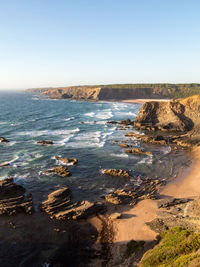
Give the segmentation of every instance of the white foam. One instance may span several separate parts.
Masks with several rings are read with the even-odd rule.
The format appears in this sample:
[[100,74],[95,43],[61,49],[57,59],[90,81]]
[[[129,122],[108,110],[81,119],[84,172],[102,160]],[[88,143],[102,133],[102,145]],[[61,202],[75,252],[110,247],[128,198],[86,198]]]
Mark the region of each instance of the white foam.
[[110,156],[122,158],[128,158],[128,155],[124,153],[117,154],[115,153],[110,153]]
[[74,139],[68,143],[68,146],[75,147],[75,148],[78,147],[86,148],[87,147],[103,147],[105,144],[105,140],[101,140],[101,132],[99,131],[95,131],[97,132],[91,132],[81,133],[72,138]]
[[66,135],[77,132],[81,131],[78,129],[80,128],[75,128],[77,129],[63,130],[45,130],[29,131],[25,131],[17,133],[17,135],[27,135],[35,137],[37,137],[45,135],[57,135],[55,136],[60,135]]
[[95,115],[95,113],[93,112],[89,112],[91,113],[85,113],[85,116],[94,117]]
[[69,117],[71,118],[66,118],[65,121],[70,121],[75,119],[75,117]]

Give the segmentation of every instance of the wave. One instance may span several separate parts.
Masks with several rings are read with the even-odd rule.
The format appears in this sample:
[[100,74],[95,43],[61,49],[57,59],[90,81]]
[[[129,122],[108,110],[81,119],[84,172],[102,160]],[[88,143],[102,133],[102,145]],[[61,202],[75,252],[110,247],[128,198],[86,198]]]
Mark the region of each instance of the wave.
[[124,153],[120,153],[118,154],[114,153],[110,153],[110,156],[115,157],[124,158],[128,158],[128,155]]
[[75,119],[75,117],[69,117],[71,118],[66,118],[65,121],[70,121]]
[[27,135],[35,137],[43,136],[44,135],[48,136],[51,135],[51,136],[54,135],[67,135],[71,133],[79,132],[81,130],[78,128],[74,129],[66,130],[42,130],[32,131],[28,131],[18,132],[17,135]]
[[88,116],[94,118],[101,119],[105,120],[110,118],[113,117],[113,114],[111,109],[104,109],[106,110],[99,111],[95,113],[96,112],[93,112],[85,113],[85,116]]

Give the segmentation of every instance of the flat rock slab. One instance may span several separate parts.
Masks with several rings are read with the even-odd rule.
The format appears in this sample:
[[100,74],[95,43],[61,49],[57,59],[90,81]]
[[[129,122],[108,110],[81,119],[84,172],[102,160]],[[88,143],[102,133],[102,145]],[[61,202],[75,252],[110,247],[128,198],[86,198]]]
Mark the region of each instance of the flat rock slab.
[[29,214],[32,214],[33,210],[32,194],[29,194],[25,196],[25,188],[20,185],[18,185],[13,182],[13,178],[9,178],[4,180],[0,181],[0,215],[6,214],[8,215],[12,215],[17,213],[22,212]]

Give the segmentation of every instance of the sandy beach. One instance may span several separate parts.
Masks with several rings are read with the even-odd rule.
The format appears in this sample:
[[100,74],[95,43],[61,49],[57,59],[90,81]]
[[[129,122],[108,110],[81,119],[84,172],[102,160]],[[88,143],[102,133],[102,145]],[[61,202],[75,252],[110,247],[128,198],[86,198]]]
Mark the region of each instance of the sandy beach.
[[159,102],[166,102],[171,100],[169,99],[130,99],[128,100],[123,100],[120,102],[131,103],[142,104],[146,102],[154,101]]
[[[146,199],[139,202],[135,207],[131,208],[127,211],[121,211],[122,217],[121,219],[116,219],[112,221],[114,235],[113,242],[115,244],[121,244],[126,243],[131,240],[141,240],[150,241],[155,240],[157,234],[148,227],[145,223],[151,221],[157,217],[158,217],[157,212],[158,211],[157,204],[157,200]],[[200,178],[200,148],[194,148],[191,153],[192,160],[193,160],[192,164],[188,167],[181,169],[176,179],[169,183],[159,191],[163,198],[171,196],[172,197],[182,197],[186,198],[191,197],[196,197],[200,195],[200,188],[199,184]],[[93,219],[89,221],[99,230],[100,228],[99,220]]]

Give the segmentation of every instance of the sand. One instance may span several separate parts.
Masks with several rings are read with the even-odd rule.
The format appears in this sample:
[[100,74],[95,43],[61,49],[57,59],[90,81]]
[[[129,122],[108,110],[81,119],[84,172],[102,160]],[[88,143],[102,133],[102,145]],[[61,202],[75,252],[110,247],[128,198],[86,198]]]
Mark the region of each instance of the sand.
[[133,103],[142,104],[146,102],[154,101],[159,102],[166,102],[171,100],[169,99],[131,99],[127,100],[122,100],[121,102],[129,103]]

